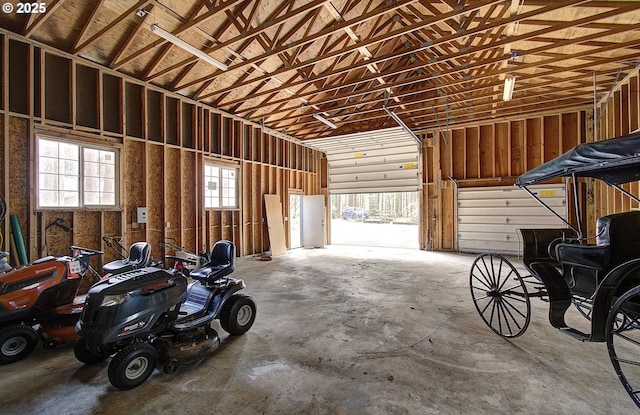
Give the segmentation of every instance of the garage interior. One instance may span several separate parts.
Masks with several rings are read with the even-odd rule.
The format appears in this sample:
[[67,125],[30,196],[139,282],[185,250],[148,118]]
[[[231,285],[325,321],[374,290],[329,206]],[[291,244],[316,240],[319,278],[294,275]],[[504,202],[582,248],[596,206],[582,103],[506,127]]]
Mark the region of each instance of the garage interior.
[[[158,369],[144,385],[127,392],[118,391],[106,380],[108,362],[86,366],[77,361],[68,345],[47,351],[40,346],[24,360],[2,367],[0,413],[176,413],[365,413],[631,413],[636,408],[614,374],[605,344],[577,342],[547,325],[547,304],[534,301],[531,326],[524,336],[509,341],[494,334],[478,317],[469,294],[469,270],[477,252],[512,254],[515,264],[521,251],[516,229],[527,225],[558,227],[528,206],[504,203],[516,198],[515,178],[580,144],[609,139],[640,130],[640,1],[452,0],[52,0],[40,3],[5,2],[0,17],[0,135],[0,184],[6,207],[1,250],[10,251],[9,262],[15,267],[48,255],[67,255],[72,244],[105,251],[91,261],[96,270],[119,257],[102,239],[115,236],[126,248],[137,241],[149,241],[153,259],[174,253],[163,246],[167,241],[193,252],[209,251],[217,240],[232,240],[238,257],[234,275],[244,279],[258,306],[254,327],[244,336],[230,336],[216,326],[223,343],[214,356],[169,375]],[[419,196],[418,237],[415,249],[332,245],[331,195],[413,191]],[[575,215],[572,190],[559,180],[539,190],[555,197],[565,218],[594,236],[598,216],[638,209],[639,205],[593,180],[584,179],[578,188],[581,211]],[[321,200],[320,237],[293,241],[291,207],[293,195]],[[639,197],[638,182],[621,187]],[[52,171],[49,158],[69,168]]]

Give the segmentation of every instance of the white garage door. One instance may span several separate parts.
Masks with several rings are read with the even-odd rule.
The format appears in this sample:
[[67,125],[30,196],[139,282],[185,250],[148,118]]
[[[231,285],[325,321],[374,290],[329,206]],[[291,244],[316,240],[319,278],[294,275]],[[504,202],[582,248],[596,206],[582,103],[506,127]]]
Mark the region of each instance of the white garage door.
[[419,151],[418,142],[401,128],[389,129],[310,140],[307,145],[326,153],[329,167],[329,193],[336,194],[399,192],[416,191],[420,189],[419,172]]
[[[465,188],[458,191],[458,247],[461,252],[480,253],[490,252],[517,255],[522,255],[522,243],[518,228],[565,228],[565,224],[520,188],[513,186],[501,186],[499,187]],[[529,186],[528,188],[563,218],[567,218],[566,188],[563,184]]]

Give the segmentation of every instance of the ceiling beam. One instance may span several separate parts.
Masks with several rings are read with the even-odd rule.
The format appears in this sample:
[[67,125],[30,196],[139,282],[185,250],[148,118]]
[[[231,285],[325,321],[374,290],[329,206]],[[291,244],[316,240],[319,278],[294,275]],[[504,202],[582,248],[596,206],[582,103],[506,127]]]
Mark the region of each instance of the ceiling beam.
[[[285,45],[282,45],[265,54],[257,56],[237,65],[230,66],[229,71],[237,70],[251,63],[269,58],[273,55],[288,51],[289,50],[326,37],[341,31],[346,27],[356,25],[401,7],[408,3],[413,2],[418,0],[396,0],[396,2],[384,5],[372,11],[346,22],[333,25],[329,29],[324,29],[310,36]],[[370,39],[364,41],[360,44],[345,48],[341,54],[339,51],[326,54],[301,63],[292,68],[283,68],[270,74],[270,76],[278,75],[283,72],[302,67],[316,64],[322,61],[338,57],[339,55],[351,53],[361,47],[385,41],[385,37],[377,37],[374,42]],[[197,84],[216,77],[217,75],[213,74],[195,80],[182,87],[187,87],[193,84]],[[484,3],[496,0],[480,0]],[[402,33],[410,31],[406,30]]]
[[86,30],[89,26],[87,25],[78,37],[74,46],[72,53],[77,55],[98,39],[116,27],[123,21],[128,18],[131,18],[135,13],[137,11],[144,7],[150,0],[140,0],[128,9],[114,20],[109,22],[101,29],[83,43],[78,44],[82,38]]
[[[457,34],[444,37],[435,42],[429,42],[386,55],[375,57],[372,62],[378,63],[412,54],[420,51],[464,36],[463,34]],[[494,48],[510,42],[524,40],[528,38],[530,34],[524,34],[511,39],[503,39],[492,43],[486,47],[481,46],[474,48],[448,56],[444,59],[434,58],[433,61],[427,62],[426,65],[432,65],[442,61],[464,56],[468,56],[488,48]],[[515,21],[513,17],[508,17],[491,23],[485,26],[475,28],[474,31],[479,32],[490,31],[498,27],[505,26]],[[366,64],[361,64],[351,67],[343,68],[338,71],[320,74],[308,81],[322,79],[336,75],[342,71],[347,72],[353,70],[366,67]],[[416,69],[425,64],[423,63],[418,63],[412,66],[407,66],[390,74],[386,73],[380,75],[385,77]],[[527,13],[528,16],[533,16],[555,10],[556,4],[552,4],[549,8],[543,8]],[[565,22],[561,28],[551,28],[543,29],[532,33],[543,34],[571,26],[571,22]],[[256,82],[268,78],[268,76],[253,79],[248,82]],[[200,96],[203,100],[216,93]],[[306,81],[302,81],[293,85],[288,86],[292,88]],[[586,18],[580,20],[590,21]],[[320,91],[317,93],[323,93],[327,91]],[[271,90],[267,93],[275,92]],[[236,85],[240,87],[245,85]]]
[[[595,39],[640,29],[640,24],[635,24],[604,32],[595,33],[578,38],[559,41],[527,51],[526,55],[534,55],[547,50],[554,49],[560,46],[578,44]],[[424,76],[395,82],[390,82],[386,85],[391,88],[397,88],[417,83],[428,81],[434,82],[438,79],[453,73],[463,72],[473,68],[483,67],[502,61],[509,56],[502,55],[497,58],[479,61],[474,65],[469,65],[451,70],[445,73],[428,74]],[[574,59],[617,49],[634,46],[636,41],[621,43],[613,43],[607,46],[571,54],[557,56],[553,59],[544,61],[550,63],[562,60]],[[381,92],[380,87],[355,93],[339,94],[319,100],[313,100],[309,94],[298,94],[317,105],[324,105],[328,103],[373,92]],[[502,69],[497,72],[491,72],[489,76],[506,74],[510,71],[520,71],[527,68],[533,68],[542,65],[539,61],[525,64],[520,64],[516,67]],[[563,29],[556,27],[552,27],[518,36],[520,39],[537,36],[541,32],[547,33]],[[418,63],[406,66],[401,71],[411,70],[433,65],[433,64]],[[352,83],[326,89],[321,92],[325,94],[330,91],[337,91],[342,88],[360,83],[358,80]],[[487,47],[478,47],[463,53],[472,54]],[[500,46],[501,41],[490,45],[491,49]],[[448,60],[462,54],[452,54],[447,57]],[[274,101],[270,104],[280,103],[280,101]],[[571,71],[571,66],[564,70]],[[247,109],[242,109],[240,113]]]
[[45,5],[46,9],[43,13],[38,12],[38,13],[33,12],[27,15],[27,20],[25,25],[24,34],[25,37],[29,37],[51,16],[52,16],[56,9],[62,6],[63,0],[54,0],[49,3],[31,3],[38,5]]
[[[225,2],[221,3],[216,7],[210,10],[206,13],[192,20],[185,23],[175,30],[171,32],[175,37],[197,25],[205,22],[238,3],[247,0],[228,0]],[[168,42],[164,39],[158,39],[134,52],[113,65],[112,69],[120,69],[126,64],[157,47]]]

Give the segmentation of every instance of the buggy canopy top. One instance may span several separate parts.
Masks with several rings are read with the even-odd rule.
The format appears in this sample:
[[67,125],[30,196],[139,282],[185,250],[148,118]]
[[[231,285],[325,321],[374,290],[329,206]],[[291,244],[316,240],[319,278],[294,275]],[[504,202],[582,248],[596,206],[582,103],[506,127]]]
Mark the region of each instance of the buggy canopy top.
[[640,180],[640,132],[630,134],[612,139],[597,142],[580,144],[558,157],[518,177],[515,184],[522,187],[546,181],[554,178],[575,176],[580,177],[591,177],[599,179],[610,185],[617,185]]

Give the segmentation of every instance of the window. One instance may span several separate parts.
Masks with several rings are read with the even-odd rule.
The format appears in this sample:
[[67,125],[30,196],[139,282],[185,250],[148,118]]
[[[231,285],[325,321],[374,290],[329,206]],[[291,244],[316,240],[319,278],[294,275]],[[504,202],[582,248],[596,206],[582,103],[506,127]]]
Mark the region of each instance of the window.
[[210,164],[205,164],[204,174],[205,192],[205,208],[214,208],[227,207],[238,208],[237,195],[237,169],[233,168],[222,167]]
[[116,190],[117,156],[116,151],[52,139],[37,138],[38,164],[38,207],[74,207],[97,206],[115,206],[117,202]]

